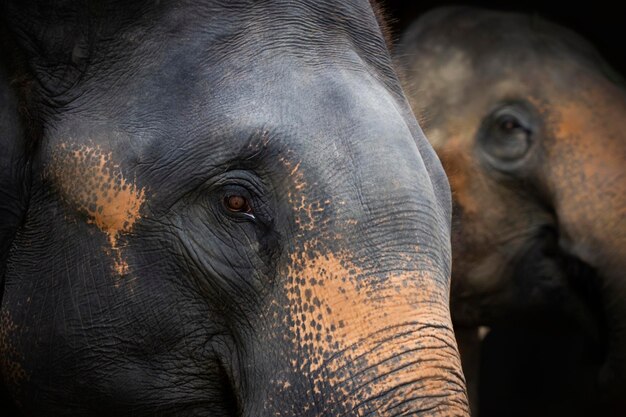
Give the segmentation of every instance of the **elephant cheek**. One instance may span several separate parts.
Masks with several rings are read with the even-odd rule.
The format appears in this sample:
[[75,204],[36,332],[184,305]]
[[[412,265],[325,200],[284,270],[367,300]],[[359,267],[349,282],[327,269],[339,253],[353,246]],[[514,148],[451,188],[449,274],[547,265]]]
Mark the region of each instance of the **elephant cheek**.
[[[328,253],[310,257],[311,250],[293,255],[287,275],[285,308],[288,312],[284,341],[288,346],[289,370],[277,378],[265,404],[266,410],[292,403],[294,408],[285,416],[322,413],[358,415],[374,412],[378,415],[392,415],[418,412],[425,409],[442,411],[454,415],[467,415],[467,404],[464,383],[450,321],[445,286],[436,284],[436,279],[427,272],[372,273],[364,271],[351,262],[348,255]],[[294,381],[303,381],[304,392],[294,393],[300,389]],[[304,403],[294,404],[289,398],[304,398]]]

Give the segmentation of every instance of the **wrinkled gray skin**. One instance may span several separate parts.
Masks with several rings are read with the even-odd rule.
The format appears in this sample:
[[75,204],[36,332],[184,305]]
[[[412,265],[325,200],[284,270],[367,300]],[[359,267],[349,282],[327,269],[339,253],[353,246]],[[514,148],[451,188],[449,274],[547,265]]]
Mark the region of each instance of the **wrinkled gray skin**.
[[[4,67],[0,65],[0,143],[2,147],[0,153],[0,201],[4,202],[0,206],[0,277],[4,277],[5,267],[10,245],[19,224],[25,205],[25,187],[27,180],[24,176],[24,170],[17,168],[25,165],[24,150],[21,145],[24,134],[18,110],[18,101],[16,95],[9,85],[9,77]],[[14,407],[3,384],[0,384],[0,409],[9,416],[18,415],[18,411]],[[2,298],[3,286],[0,286],[0,301]],[[0,321],[0,334],[4,324]]]
[[[502,387],[506,384],[517,389],[500,402],[499,416],[513,404],[522,404],[510,415],[626,415],[626,364],[626,134],[626,95],[622,82],[588,42],[572,32],[534,16],[461,8],[444,8],[426,14],[409,28],[395,52],[409,100],[446,170],[453,193],[453,273],[451,299],[452,317],[456,327],[492,326],[488,336],[490,353],[497,353],[496,345],[509,350],[510,373],[503,371],[493,386],[493,398],[503,398]],[[549,380],[551,389],[536,389],[534,399],[522,387]],[[471,330],[463,329],[466,340],[477,340]],[[518,329],[525,337],[517,338],[511,329]],[[467,370],[473,367],[471,361],[464,361]]]
[[28,416],[324,416],[467,415],[467,400],[448,308],[450,195],[444,172],[415,120],[394,73],[376,18],[367,0],[343,1],[197,2],[59,2],[4,5],[4,59],[26,132],[1,137],[14,150],[12,159],[1,159],[2,211],[16,214],[2,218],[3,290],[0,329],[0,373],[11,404]]

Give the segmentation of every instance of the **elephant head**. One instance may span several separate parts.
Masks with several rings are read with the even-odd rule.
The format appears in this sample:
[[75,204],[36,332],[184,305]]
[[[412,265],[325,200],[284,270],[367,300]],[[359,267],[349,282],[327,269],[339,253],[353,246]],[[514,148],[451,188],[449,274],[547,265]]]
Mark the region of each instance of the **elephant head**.
[[320,1],[220,2],[126,2],[122,4],[73,1],[11,5],[3,12],[8,30],[5,53],[20,64],[12,68],[23,121],[29,127],[22,140],[28,161],[19,166],[29,180],[22,212],[7,255],[0,331],[1,374],[12,399],[26,415],[245,416],[467,415],[467,400],[448,309],[450,196],[444,172],[414,118],[393,71],[377,19],[368,0],[337,2]]

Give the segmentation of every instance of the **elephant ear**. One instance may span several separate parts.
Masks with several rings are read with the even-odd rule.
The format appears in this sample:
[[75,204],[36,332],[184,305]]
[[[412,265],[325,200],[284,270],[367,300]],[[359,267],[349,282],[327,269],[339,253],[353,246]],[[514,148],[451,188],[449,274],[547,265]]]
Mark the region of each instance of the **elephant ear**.
[[[73,87],[79,84],[82,78],[89,75],[88,69],[93,62],[106,56],[106,51],[98,51],[98,41],[103,39],[116,41],[116,35],[126,26],[135,24],[148,13],[148,5],[151,14],[160,12],[159,6],[147,0],[132,1],[58,0],[5,0],[0,7],[2,23],[5,29],[5,36],[14,46],[13,51],[18,51],[17,58],[14,53],[12,57],[24,62],[23,69],[36,81],[38,98],[43,100],[47,106],[62,106],[70,102],[78,92]],[[147,20],[152,23],[157,21],[157,18]]]
[[89,2],[85,2],[85,7],[80,7],[73,1],[26,1],[22,2],[18,1],[7,1],[3,3],[3,25],[6,29],[4,55],[24,64],[20,69],[24,71],[37,81],[37,85],[51,98],[62,97],[76,81],[86,66],[89,59],[89,22],[84,10]]

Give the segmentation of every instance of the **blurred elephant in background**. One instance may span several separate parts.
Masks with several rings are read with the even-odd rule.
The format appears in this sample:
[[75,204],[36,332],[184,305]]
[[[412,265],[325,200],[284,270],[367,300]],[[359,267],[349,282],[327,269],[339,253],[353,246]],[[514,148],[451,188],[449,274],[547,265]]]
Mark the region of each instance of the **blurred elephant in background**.
[[[453,255],[451,309],[470,389],[470,401],[481,416],[626,415],[626,139],[626,95],[622,80],[603,60],[595,49],[577,34],[535,16],[462,7],[436,9],[420,17],[406,30],[394,55],[405,91],[423,129],[442,161],[453,191]],[[482,373],[478,387],[477,326],[491,326],[482,351]]]

